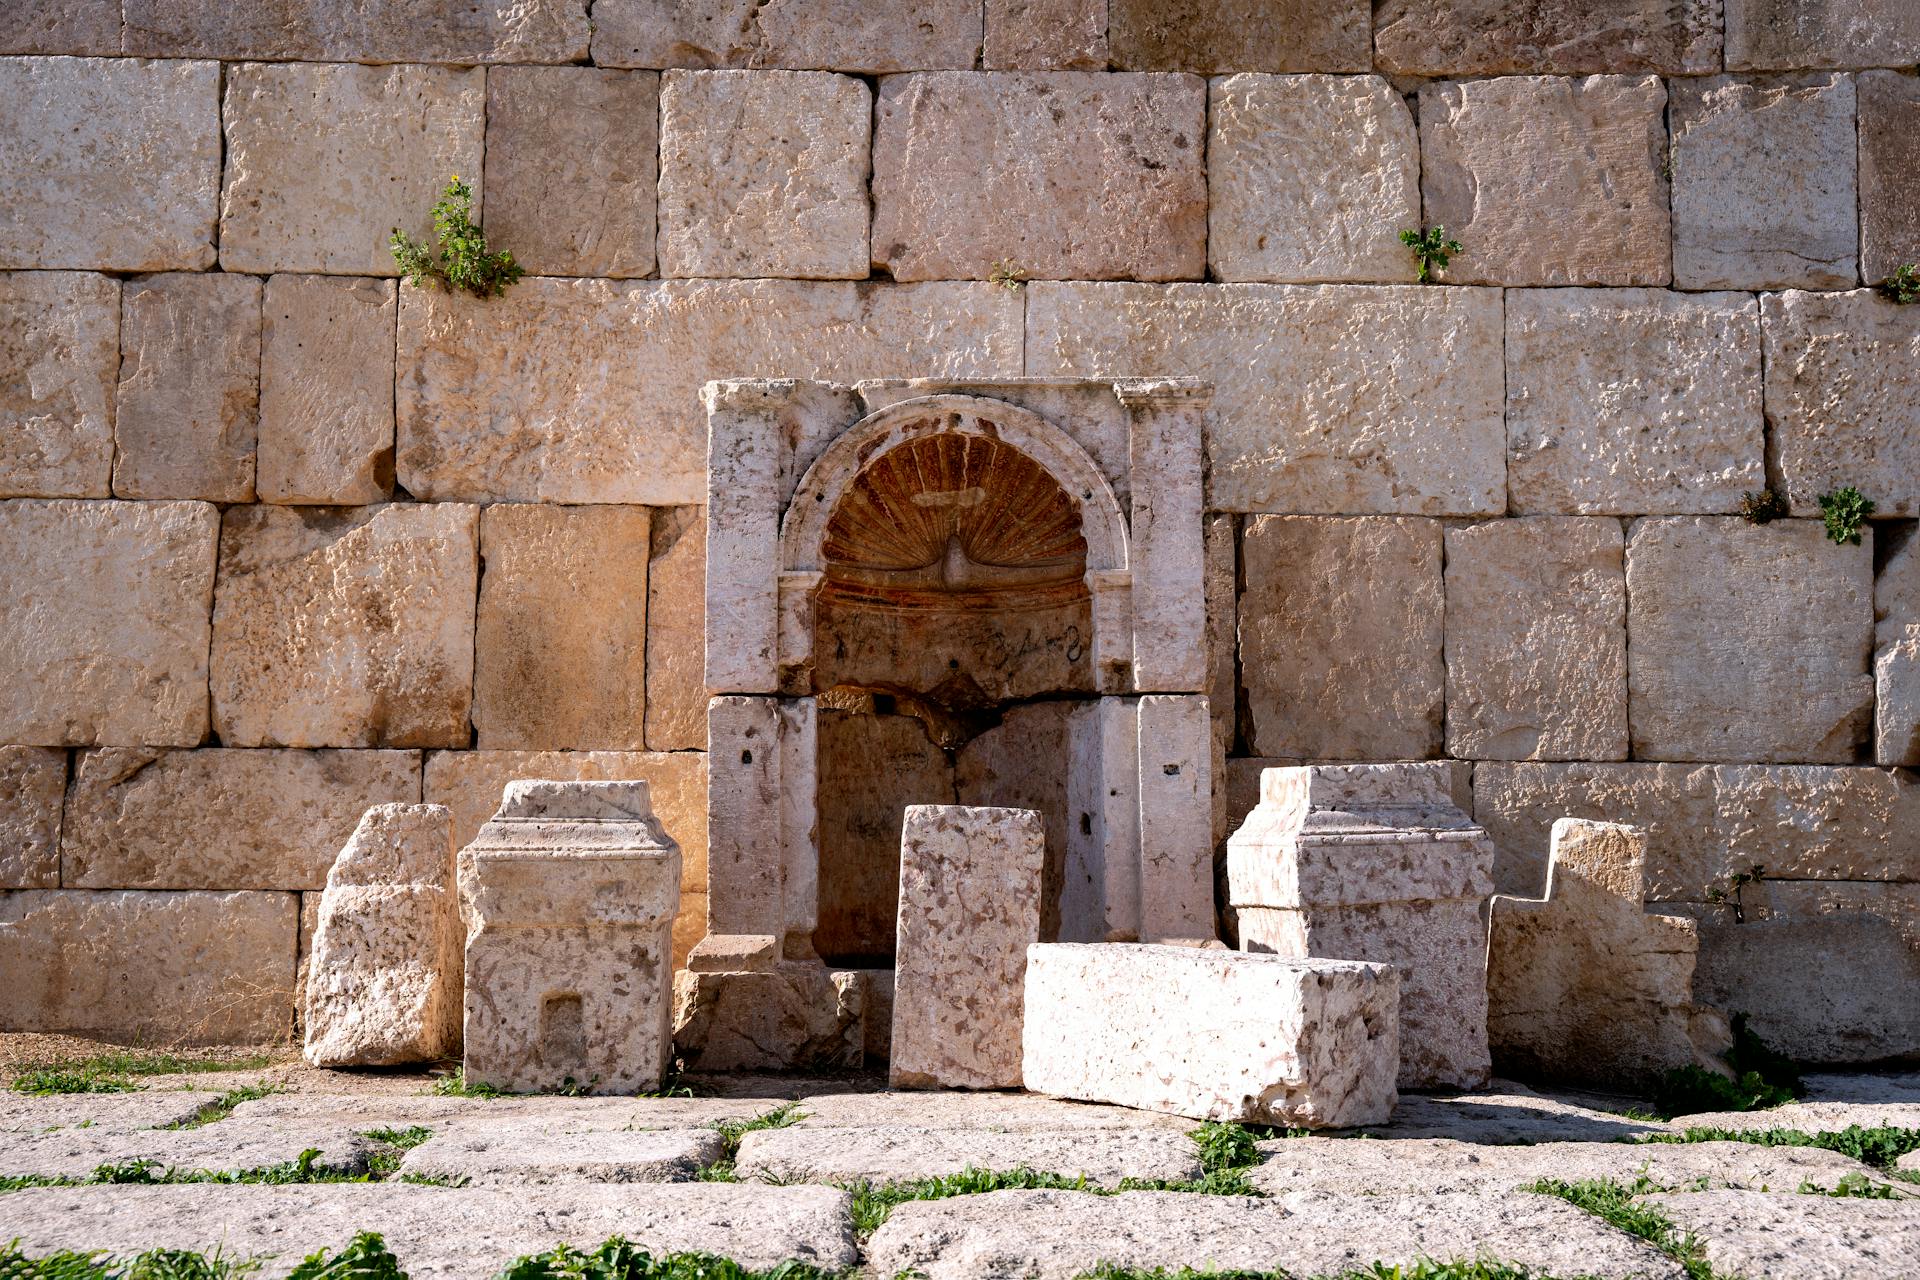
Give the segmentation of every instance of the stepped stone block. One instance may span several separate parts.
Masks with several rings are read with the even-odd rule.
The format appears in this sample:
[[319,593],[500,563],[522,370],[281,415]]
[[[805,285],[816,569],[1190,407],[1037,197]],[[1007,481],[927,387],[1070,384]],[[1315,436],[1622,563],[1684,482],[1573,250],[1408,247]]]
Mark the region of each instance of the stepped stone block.
[[1879,284],[1902,265],[1920,262],[1920,78],[1891,71],[1870,71],[1855,77],[1858,108],[1862,279],[1869,284]]
[[1018,1088],[1021,1083],[1019,1040],[1029,945],[1038,943],[1045,836],[1041,815],[1030,810],[937,805],[908,805],[901,840],[901,871],[889,1079],[892,1087]]
[[0,687],[0,743],[31,745],[197,745],[207,732],[208,622],[213,590],[213,561],[220,517],[216,507],[198,502],[136,503],[22,499],[0,503],[0,600],[0,667],[9,677]]
[[[830,972],[813,962],[771,963],[763,971],[679,972],[674,977],[673,1044],[688,1069],[715,1071],[778,1071],[857,1068],[862,1065],[867,1036],[865,995],[868,985],[853,971]],[[773,938],[766,936],[770,961]]]
[[108,497],[113,452],[113,424],[119,351],[120,284],[109,277],[88,273],[23,272],[0,274],[0,461],[0,497]]
[[217,192],[221,168],[220,67],[212,62],[148,62],[124,59],[20,58],[0,61],[0,99],[10,106],[0,125],[0,269],[72,269],[129,272],[204,269],[213,265]]
[[1064,70],[1105,71],[1108,65],[1108,0],[986,0],[983,63],[986,70]]
[[731,67],[761,69],[822,69],[877,74],[933,68],[970,68],[975,66],[982,39],[982,13],[978,0],[932,0],[910,8],[872,4],[864,0],[817,0],[808,4],[738,0],[596,0],[592,57],[600,66],[675,67]]
[[1718,72],[1721,60],[1720,7],[1711,0],[1687,0],[1679,5],[1662,0],[1613,0],[1601,6],[1576,0],[1553,0],[1521,6],[1497,0],[1383,0],[1373,14],[1377,64],[1382,70],[1405,75],[1458,76],[1647,72],[1683,75]]
[[1665,285],[1670,278],[1668,184],[1663,174],[1666,92],[1659,78],[1648,76],[1591,76],[1586,78],[1522,77],[1427,84],[1420,89],[1420,125],[1425,221],[1442,226],[1465,247],[1442,275],[1447,282],[1531,285]]
[[1875,734],[1875,760],[1882,765],[1920,766],[1920,536],[1909,534],[1891,555],[1877,578],[1875,590],[1876,622],[1874,668],[1876,695]]
[[393,358],[397,292],[395,282],[326,276],[281,274],[269,278],[264,289],[256,488],[260,501],[283,504],[362,505],[386,501],[392,494],[394,437]]
[[369,808],[329,871],[308,959],[304,1007],[304,1058],[314,1067],[385,1066],[440,1060],[459,1051],[464,934],[455,887],[451,811],[440,805],[388,804]]
[[115,496],[138,498],[190,498],[229,503],[250,502],[254,496],[261,346],[261,283],[247,276],[182,272],[129,281],[122,291],[121,345],[113,475]]
[[421,4],[398,0],[254,0],[244,4],[202,4],[192,0],[125,0],[125,53],[145,57],[195,57],[330,62],[485,64],[519,62],[573,62],[587,56],[589,29],[586,0],[484,0],[463,4]]
[[1348,1127],[1386,1121],[1396,1098],[1398,974],[1387,965],[1335,960],[1298,960],[1189,947],[1128,944],[1036,944],[1028,952],[1021,1067],[1026,1088],[1035,1092],[1215,1120],[1320,1128]]
[[1726,0],[1726,64],[1729,70],[1790,70],[1803,68],[1908,67],[1920,61],[1920,12],[1899,0]]
[[0,746],[0,889],[56,888],[60,884],[59,847],[67,765],[64,751],[32,747]]
[[1363,0],[1107,0],[1107,33],[1114,67],[1144,71],[1184,71],[1210,75],[1237,72],[1368,71],[1371,62],[1369,7]]
[[654,751],[701,750],[707,746],[706,719],[707,697],[704,678],[706,508],[702,507],[655,508],[652,513],[646,628],[646,709],[645,740]]

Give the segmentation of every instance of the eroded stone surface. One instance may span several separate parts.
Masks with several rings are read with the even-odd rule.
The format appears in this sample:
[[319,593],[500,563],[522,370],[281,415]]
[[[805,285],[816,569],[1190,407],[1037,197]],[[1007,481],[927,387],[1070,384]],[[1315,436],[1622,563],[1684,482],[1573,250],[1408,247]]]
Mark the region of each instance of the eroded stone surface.
[[149,1089],[129,1093],[39,1096],[8,1093],[0,1096],[0,1132],[41,1133],[80,1125],[99,1134],[162,1128],[194,1119],[203,1109],[221,1096],[217,1091]]
[[33,747],[0,747],[0,888],[54,888],[60,884],[59,846],[67,768],[65,752]]
[[646,626],[646,744],[656,751],[701,750],[707,746],[704,670],[705,513],[705,507],[675,507],[652,510]]
[[[1805,914],[1702,924],[1697,984],[1702,1002],[1726,1010],[1749,1011],[1754,1034],[1795,1062],[1814,1064],[1860,1064],[1903,1060],[1920,1053],[1920,944],[1904,934],[1900,921],[1863,909],[1868,904],[1841,900]],[[1837,957],[1845,957],[1846,981],[1833,981],[1830,976]],[[1920,1105],[1907,1105],[1909,1115],[1920,1116]]]
[[475,1185],[515,1184],[684,1182],[722,1157],[726,1148],[720,1134],[711,1128],[604,1130],[580,1133],[561,1133],[506,1123],[459,1133],[435,1136],[409,1152],[401,1164],[401,1172],[466,1180]]
[[43,5],[30,0],[16,0],[5,7],[7,32],[0,39],[0,51],[8,55],[23,54],[112,56],[121,52],[121,17],[119,0],[82,0],[62,5]]
[[1364,0],[1291,0],[1279,4],[1250,0],[1107,0],[1107,32],[1113,66],[1144,71],[1186,71],[1208,74],[1237,72],[1366,71],[1370,65],[1369,12]]
[[204,1171],[253,1170],[297,1162],[308,1149],[320,1152],[315,1165],[322,1169],[350,1169],[362,1163],[371,1145],[362,1135],[343,1127],[261,1126],[230,1120],[186,1130],[149,1129],[133,1131],[71,1126],[49,1133],[13,1133],[0,1146],[0,1176],[37,1175],[85,1178],[101,1165],[153,1161],[157,1170]]
[[1731,70],[1774,70],[1806,68],[1882,66],[1907,67],[1920,60],[1920,13],[1896,0],[1726,0],[1726,66]]
[[1711,0],[1687,0],[1678,4],[1657,0],[1616,0],[1605,5],[1559,0],[1517,6],[1501,0],[1386,0],[1374,12],[1374,36],[1378,66],[1399,74],[1436,75],[1575,74],[1617,72],[1700,73],[1720,70],[1721,36],[1720,7]]
[[1909,1267],[1920,1246],[1920,1202],[1793,1195],[1765,1195],[1751,1191],[1728,1190],[1647,1197],[1645,1204],[1666,1215],[1703,1244],[1705,1258],[1715,1269],[1755,1280],[1847,1280],[1872,1274],[1896,1275]]
[[1407,1095],[1400,1100],[1390,1124],[1367,1126],[1366,1133],[1383,1139],[1448,1139],[1480,1145],[1493,1146],[1562,1142],[1599,1143],[1669,1132],[1670,1126],[1657,1121],[1636,1120],[1597,1108],[1591,1099],[1560,1098],[1540,1093],[1513,1082],[1495,1079],[1487,1092],[1456,1095]]
[[987,70],[1069,70],[1104,71],[1108,65],[1108,0],[986,0],[983,65]]
[[673,1044],[689,1068],[711,1071],[773,1070],[858,1067],[864,1056],[864,985],[851,972],[829,973],[815,964],[781,964],[770,972],[681,972],[674,975]]
[[262,502],[356,505],[385,501],[392,489],[394,433],[392,383],[396,288],[393,282],[283,273],[266,281],[263,305],[256,490]]
[[260,0],[242,5],[201,5],[189,0],[126,0],[125,52],[146,57],[252,58],[325,62],[442,62],[468,64],[502,62],[568,62],[586,57],[589,28],[586,0],[482,0],[478,3],[422,6],[398,0],[354,0],[353,4],[310,0]]
[[1909,535],[1888,558],[1875,583],[1875,759],[1882,765],[1920,766],[1920,536]]
[[78,273],[22,272],[0,274],[0,387],[0,495],[40,497],[106,497],[113,452],[113,422],[119,348],[119,283],[106,276]]
[[982,37],[982,8],[973,0],[934,0],[907,10],[852,0],[805,3],[794,0],[601,0],[594,6],[593,60],[601,66],[826,69],[874,74],[932,68],[971,68],[975,64]]
[[1189,1180],[1202,1174],[1194,1143],[1179,1130],[1156,1128],[1092,1128],[1066,1132],[1031,1131],[1011,1133],[985,1129],[924,1128],[909,1123],[885,1128],[784,1128],[751,1132],[742,1139],[737,1166],[740,1176],[775,1181],[843,1182],[865,1180],[879,1183],[949,1175],[972,1169],[1008,1170],[1022,1168],[1087,1179],[1093,1185],[1117,1186],[1123,1178]]
[[1859,135],[1859,188],[1862,280],[1877,285],[1902,265],[1920,261],[1920,78],[1890,71],[1871,71],[1855,76]]
[[261,344],[261,284],[256,279],[240,275],[185,273],[158,275],[126,283],[122,295],[121,345],[113,475],[115,496],[138,498],[192,498],[220,502],[249,502],[253,497]]

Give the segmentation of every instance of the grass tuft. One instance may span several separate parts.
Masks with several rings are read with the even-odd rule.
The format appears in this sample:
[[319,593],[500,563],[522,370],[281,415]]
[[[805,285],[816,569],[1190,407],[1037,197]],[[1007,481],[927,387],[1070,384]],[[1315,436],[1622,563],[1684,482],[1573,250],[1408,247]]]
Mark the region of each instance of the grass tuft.
[[408,1280],[396,1257],[386,1247],[381,1234],[363,1231],[355,1235],[348,1245],[336,1254],[324,1248],[309,1255],[289,1273],[288,1280]]
[[1638,1203],[1637,1196],[1669,1190],[1642,1175],[1630,1184],[1608,1179],[1577,1180],[1542,1179],[1522,1189],[1559,1198],[1597,1217],[1615,1228],[1645,1241],[1682,1265],[1691,1280],[1716,1280],[1715,1273],[1705,1257],[1703,1246],[1692,1235],[1683,1235],[1672,1221],[1653,1207]]
[[[1735,1013],[1731,1019],[1732,1045],[1723,1058],[1733,1078],[1690,1065],[1668,1071],[1655,1089],[1654,1108],[1661,1118],[1712,1111],[1748,1111],[1768,1109],[1789,1103],[1805,1093],[1797,1063],[1770,1048],[1750,1029],[1745,1013]],[[1742,884],[1759,880],[1764,869],[1756,866],[1749,872],[1732,877],[1732,891],[1736,896]]]
[[755,1117],[718,1121],[711,1126],[723,1138],[724,1154],[716,1163],[701,1170],[696,1175],[696,1180],[710,1182],[739,1182],[735,1167],[740,1143],[745,1134],[756,1131],[788,1127],[805,1118],[807,1113],[800,1110],[797,1103],[787,1102]]
[[657,1257],[619,1236],[610,1238],[590,1253],[563,1243],[541,1254],[523,1256],[507,1266],[494,1280],[840,1280],[841,1272],[791,1260],[761,1271],[721,1256],[699,1253],[675,1253]]
[[1886,1200],[1903,1199],[1899,1192],[1889,1186],[1869,1180],[1865,1174],[1855,1172],[1844,1175],[1832,1189],[1824,1188],[1809,1180],[1803,1180],[1798,1189],[1799,1193],[1836,1198],[1860,1198]]
[[105,1251],[81,1252],[66,1250],[31,1258],[20,1249],[18,1239],[0,1248],[0,1276],[8,1280],[230,1280],[259,1270],[259,1261],[231,1259],[218,1249],[211,1256],[189,1251],[156,1249],[116,1260]]
[[1920,1129],[1889,1127],[1866,1128],[1854,1124],[1843,1130],[1812,1133],[1790,1129],[1740,1130],[1712,1127],[1689,1128],[1680,1134],[1648,1134],[1634,1140],[1639,1142],[1676,1144],[1714,1141],[1731,1141],[1770,1147],[1812,1147],[1838,1152],[1880,1170],[1891,1170],[1901,1157],[1920,1148]]
[[181,1130],[200,1128],[227,1119],[241,1103],[261,1099],[283,1091],[280,1085],[249,1085],[230,1090],[203,1107],[191,1118],[162,1128]]

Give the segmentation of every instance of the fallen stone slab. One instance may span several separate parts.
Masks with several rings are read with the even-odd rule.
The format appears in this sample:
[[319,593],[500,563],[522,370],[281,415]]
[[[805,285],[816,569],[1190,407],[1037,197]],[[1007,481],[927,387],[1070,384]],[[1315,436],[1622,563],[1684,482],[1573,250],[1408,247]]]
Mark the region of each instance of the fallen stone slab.
[[38,1175],[83,1178],[102,1165],[152,1161],[158,1170],[203,1171],[251,1170],[295,1162],[309,1149],[319,1151],[318,1166],[340,1170],[362,1167],[372,1143],[353,1129],[334,1127],[262,1125],[233,1122],[232,1118],[199,1128],[118,1131],[71,1127],[40,1134],[11,1134],[0,1146],[0,1176]]
[[108,1094],[68,1094],[37,1096],[0,1092],[0,1132],[36,1132],[83,1125],[97,1133],[134,1131],[176,1124],[193,1119],[202,1109],[220,1098],[217,1092],[147,1089],[135,1092]]
[[738,1175],[776,1181],[843,1182],[861,1180],[882,1183],[948,1175],[970,1169],[1005,1171],[1024,1168],[1071,1177],[1082,1176],[1095,1185],[1116,1186],[1125,1178],[1188,1180],[1202,1174],[1196,1146],[1184,1133],[1162,1128],[1086,1128],[1070,1131],[968,1129],[901,1126],[881,1128],[783,1128],[748,1132],[741,1141],[736,1164]]
[[1494,1080],[1490,1092],[1439,1096],[1402,1095],[1390,1123],[1365,1127],[1362,1132],[1373,1136],[1397,1138],[1444,1138],[1479,1144],[1500,1145],[1554,1142],[1605,1142],[1674,1130],[1676,1126],[1633,1119],[1577,1101],[1540,1094],[1510,1081]]
[[1726,1190],[1647,1196],[1641,1202],[1660,1211],[1701,1242],[1716,1274],[1737,1275],[1743,1280],[1863,1280],[1866,1276],[1891,1280],[1920,1274],[1920,1201],[1766,1195],[1748,1191]]
[[1300,1276],[1334,1275],[1375,1262],[1492,1258],[1557,1275],[1591,1277],[1597,1280],[1676,1280],[1685,1274],[1675,1261],[1561,1200],[1527,1193],[1424,1196],[1293,1194],[1277,1200],[1148,1191],[1105,1197],[1086,1192],[1006,1191],[900,1205],[868,1243],[868,1264],[877,1275],[916,1273],[928,1280],[982,1280],[1012,1275],[1034,1280],[1070,1280],[1104,1262],[1131,1268],[1205,1267],[1214,1271],[1281,1271]]
[[380,1233],[411,1280],[466,1280],[495,1275],[514,1258],[563,1242],[590,1249],[616,1233],[654,1253],[697,1251],[723,1255],[755,1269],[793,1258],[832,1269],[850,1267],[857,1258],[846,1193],[828,1188],[702,1183],[573,1188],[564,1196],[533,1196],[513,1187],[440,1188],[388,1183],[374,1184],[42,1188],[0,1196],[0,1238],[13,1239],[30,1256],[65,1248],[129,1254],[155,1247],[221,1251],[231,1259],[274,1255],[259,1274],[264,1280],[285,1276],[305,1255],[323,1247],[338,1249],[361,1230]]
[[1920,1129],[1920,1102],[1858,1102],[1819,1101],[1791,1103],[1764,1111],[1703,1113],[1674,1117],[1669,1126],[1676,1131],[1699,1128],[1722,1128],[1742,1131],[1784,1129],[1810,1133],[1842,1130],[1855,1125],[1865,1128],[1890,1127]]
[[1183,1133],[1195,1127],[1195,1122],[1185,1118],[1115,1106],[1072,1101],[1025,1093],[969,1092],[888,1092],[809,1094],[797,1103],[803,1117],[794,1126],[803,1129],[908,1126],[924,1129],[976,1129],[1007,1133],[1123,1128],[1164,1128]]
[[560,1183],[564,1182],[641,1183],[686,1181],[725,1156],[725,1144],[718,1132],[708,1129],[605,1130],[560,1131],[528,1122],[485,1124],[467,1123],[453,1133],[433,1137],[410,1151],[401,1164],[401,1172],[444,1178],[463,1178],[473,1185]]

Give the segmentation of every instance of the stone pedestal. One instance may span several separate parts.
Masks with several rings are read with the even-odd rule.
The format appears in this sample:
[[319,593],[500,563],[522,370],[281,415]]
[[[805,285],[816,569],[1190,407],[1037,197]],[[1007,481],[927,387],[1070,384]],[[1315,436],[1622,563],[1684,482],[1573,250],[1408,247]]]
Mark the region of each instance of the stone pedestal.
[[1398,975],[1386,964],[1290,959],[1209,949],[1137,944],[1039,944],[1028,948],[1022,1050],[1025,1087],[1036,1092],[1216,1120],[1320,1128],[1339,1128],[1386,1122],[1396,1101]]
[[1485,967],[1486,931],[1480,905],[1490,892],[1494,849],[1488,837],[1451,800],[1445,764],[1284,767],[1263,772],[1260,803],[1228,842],[1229,884],[1244,950],[1298,957],[1332,957],[1390,963],[1401,971],[1399,1084],[1403,1088],[1478,1088],[1490,1078]]
[[570,1080],[596,1094],[629,1094],[658,1089],[671,1058],[669,986],[672,923],[678,907],[681,852],[652,813],[646,782],[516,781],[508,784],[499,809],[461,856],[464,894],[472,910],[465,965],[465,1069],[468,1080],[516,1091],[552,1090]]

